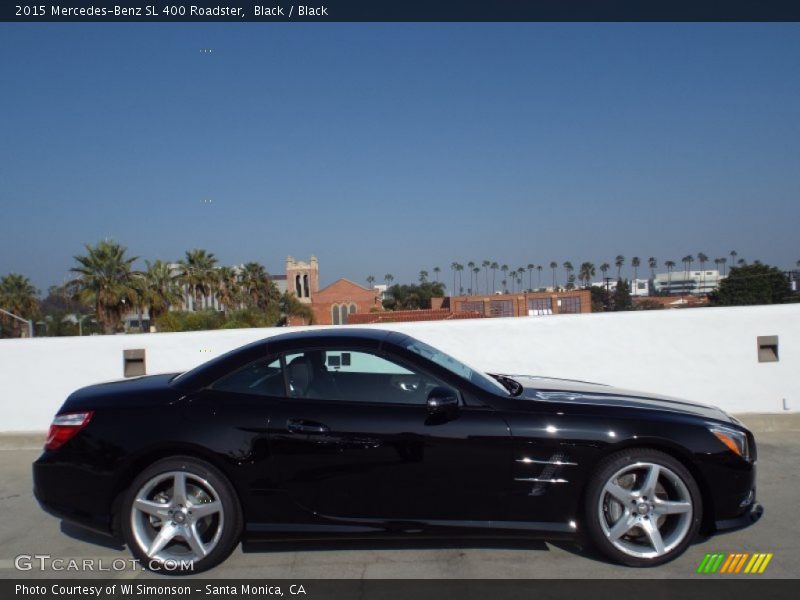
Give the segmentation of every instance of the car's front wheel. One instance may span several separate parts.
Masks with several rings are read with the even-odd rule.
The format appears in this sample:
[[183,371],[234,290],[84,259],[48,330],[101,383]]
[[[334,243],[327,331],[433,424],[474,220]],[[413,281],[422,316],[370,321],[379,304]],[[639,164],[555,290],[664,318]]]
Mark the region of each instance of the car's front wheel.
[[649,449],[636,448],[618,452],[604,459],[590,481],[585,500],[586,525],[590,539],[602,552],[615,561],[630,566],[639,567],[654,566],[672,560],[685,550],[697,534],[702,518],[702,503],[699,488],[691,474],[678,460],[662,452]]
[[161,460],[146,468],[132,483],[123,501],[122,530],[129,549],[145,568],[168,574],[186,574],[204,571],[216,565],[226,558],[237,544],[241,530],[241,511],[232,486],[222,473],[207,462],[191,457],[178,456]]

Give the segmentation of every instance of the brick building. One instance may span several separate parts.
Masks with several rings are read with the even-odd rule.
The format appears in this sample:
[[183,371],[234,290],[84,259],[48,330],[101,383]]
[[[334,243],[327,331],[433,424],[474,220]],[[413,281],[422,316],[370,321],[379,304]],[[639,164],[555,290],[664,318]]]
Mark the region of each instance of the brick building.
[[589,290],[583,289],[554,292],[527,292],[515,294],[508,294],[461,296],[433,300],[439,301],[431,308],[448,308],[455,313],[477,313],[486,317],[503,317],[542,316],[562,314],[591,313],[591,294]]
[[374,312],[383,310],[380,298],[381,294],[379,290],[366,288],[346,279],[340,279],[315,293],[311,298],[311,307],[315,317],[315,324],[330,325],[347,324],[351,316],[357,314]]

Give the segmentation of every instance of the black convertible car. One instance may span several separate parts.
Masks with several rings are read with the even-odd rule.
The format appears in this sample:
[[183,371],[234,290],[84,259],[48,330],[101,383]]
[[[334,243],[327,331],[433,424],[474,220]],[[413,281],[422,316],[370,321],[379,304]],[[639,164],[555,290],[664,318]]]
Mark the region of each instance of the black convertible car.
[[122,538],[145,567],[175,573],[204,571],[225,559],[241,538],[397,535],[523,535],[549,538],[584,535],[611,559],[630,566],[658,565],[681,554],[697,535],[752,524],[763,512],[755,497],[756,446],[752,434],[731,416],[715,408],[582,382],[482,373],[408,335],[382,330],[341,328],[280,335],[242,347],[183,374],[159,375],[88,387],[72,393],[54,419],[43,454],[33,465],[35,495],[44,509],[61,518]]

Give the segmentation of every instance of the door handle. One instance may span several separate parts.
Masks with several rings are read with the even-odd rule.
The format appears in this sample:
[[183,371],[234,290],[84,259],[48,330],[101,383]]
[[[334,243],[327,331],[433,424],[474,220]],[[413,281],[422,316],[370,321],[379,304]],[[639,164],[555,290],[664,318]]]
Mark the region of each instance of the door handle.
[[287,424],[287,429],[292,433],[315,434],[322,434],[330,431],[326,425],[313,421],[302,419],[288,419]]

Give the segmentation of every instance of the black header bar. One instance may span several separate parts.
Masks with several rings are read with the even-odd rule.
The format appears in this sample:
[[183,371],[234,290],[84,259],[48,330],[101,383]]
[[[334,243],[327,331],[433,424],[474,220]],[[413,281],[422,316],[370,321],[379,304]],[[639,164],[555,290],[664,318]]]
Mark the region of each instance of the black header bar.
[[208,22],[649,22],[775,22],[800,21],[800,0],[364,0],[320,0],[303,4],[288,0],[188,0],[62,0],[3,0],[0,4],[0,20],[8,22],[165,22],[175,21]]

